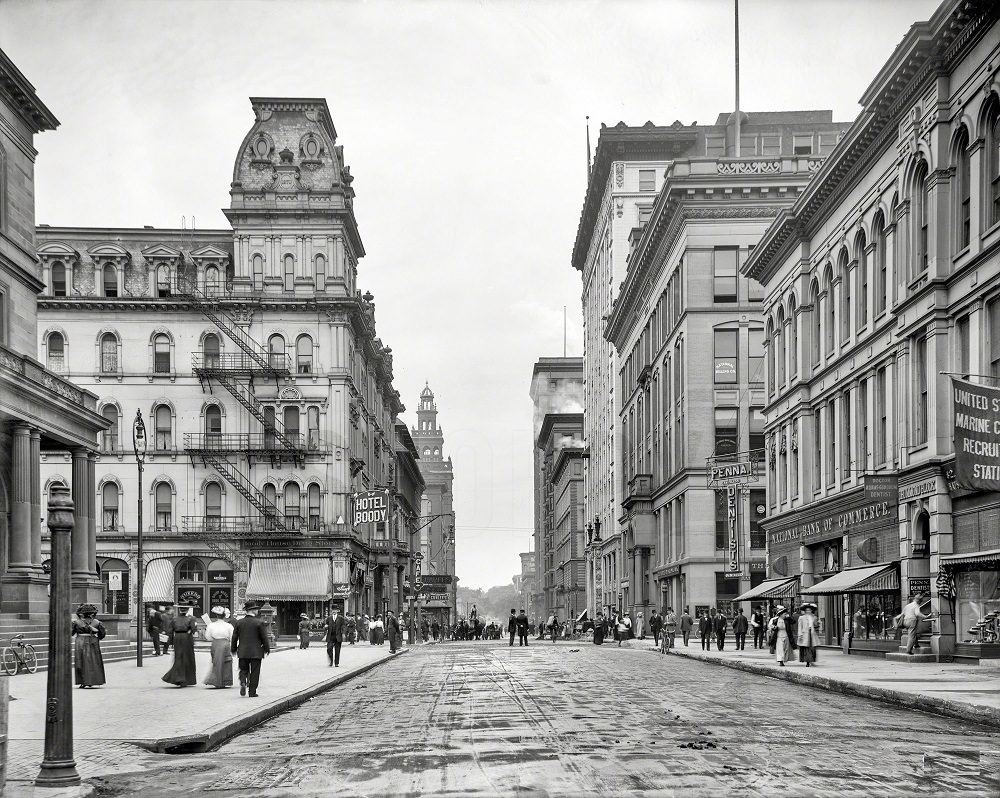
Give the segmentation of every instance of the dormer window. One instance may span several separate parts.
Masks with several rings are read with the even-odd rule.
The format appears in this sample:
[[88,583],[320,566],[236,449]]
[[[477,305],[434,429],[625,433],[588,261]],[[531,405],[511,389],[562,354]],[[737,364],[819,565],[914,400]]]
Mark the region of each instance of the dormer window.
[[168,298],[171,296],[170,275],[169,267],[162,265],[157,268],[156,275],[157,298]]
[[53,263],[51,270],[52,278],[52,295],[58,297],[63,297],[67,296],[66,271],[64,264],[60,260]]
[[102,272],[104,296],[111,298],[118,297],[118,276],[116,267],[111,262],[104,265]]

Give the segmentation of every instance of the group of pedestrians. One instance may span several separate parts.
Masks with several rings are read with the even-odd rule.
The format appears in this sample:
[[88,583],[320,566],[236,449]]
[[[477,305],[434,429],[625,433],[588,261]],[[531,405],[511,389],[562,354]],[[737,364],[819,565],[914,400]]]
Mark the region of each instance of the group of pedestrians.
[[513,648],[515,636],[517,636],[519,646],[528,646],[528,637],[531,627],[528,617],[522,608],[518,614],[513,607],[510,611],[507,627],[509,638],[509,646]]

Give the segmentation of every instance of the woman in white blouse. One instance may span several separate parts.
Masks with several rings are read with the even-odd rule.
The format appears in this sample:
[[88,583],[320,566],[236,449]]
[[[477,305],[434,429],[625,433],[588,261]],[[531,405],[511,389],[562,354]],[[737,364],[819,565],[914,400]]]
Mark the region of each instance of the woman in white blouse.
[[233,672],[231,646],[231,639],[233,635],[233,626],[227,620],[230,614],[229,610],[220,606],[212,607],[209,614],[202,616],[206,623],[204,634],[205,638],[211,645],[211,668],[204,680],[204,684],[217,688],[227,688],[233,686]]

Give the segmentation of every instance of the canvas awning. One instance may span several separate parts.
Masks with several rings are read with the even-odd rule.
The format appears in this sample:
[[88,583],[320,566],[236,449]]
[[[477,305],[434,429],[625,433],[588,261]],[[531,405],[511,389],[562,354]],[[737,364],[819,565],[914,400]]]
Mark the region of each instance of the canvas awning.
[[799,593],[804,596],[887,591],[896,591],[900,589],[898,569],[896,564],[887,565],[883,564],[874,566],[846,570],[836,574],[820,583],[804,589]]
[[267,558],[269,559],[253,559],[246,591],[246,598],[274,600],[288,600],[293,601],[306,600],[325,601],[331,598],[331,570],[329,558]]
[[588,612],[585,608],[579,615],[574,622],[578,624],[587,619]]
[[798,592],[798,577],[787,577],[778,579],[766,580],[737,597],[734,601],[745,601],[757,599],[785,599],[794,597]]
[[144,577],[143,586],[143,601],[149,603],[159,602],[172,604],[175,600],[174,593],[174,565],[169,559],[155,559],[148,563]]
[[995,566],[1000,563],[1000,549],[995,550],[966,554],[942,556],[940,560],[941,567],[951,567],[975,564],[992,564]]

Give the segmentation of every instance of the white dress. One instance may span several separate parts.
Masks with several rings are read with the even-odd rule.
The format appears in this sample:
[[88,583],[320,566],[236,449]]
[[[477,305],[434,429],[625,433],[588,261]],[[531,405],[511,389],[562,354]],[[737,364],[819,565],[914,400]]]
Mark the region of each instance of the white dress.
[[211,667],[204,680],[204,684],[215,687],[229,687],[233,685],[233,674],[231,644],[234,628],[230,623],[221,619],[210,621],[205,628],[204,635],[205,639],[211,643]]

